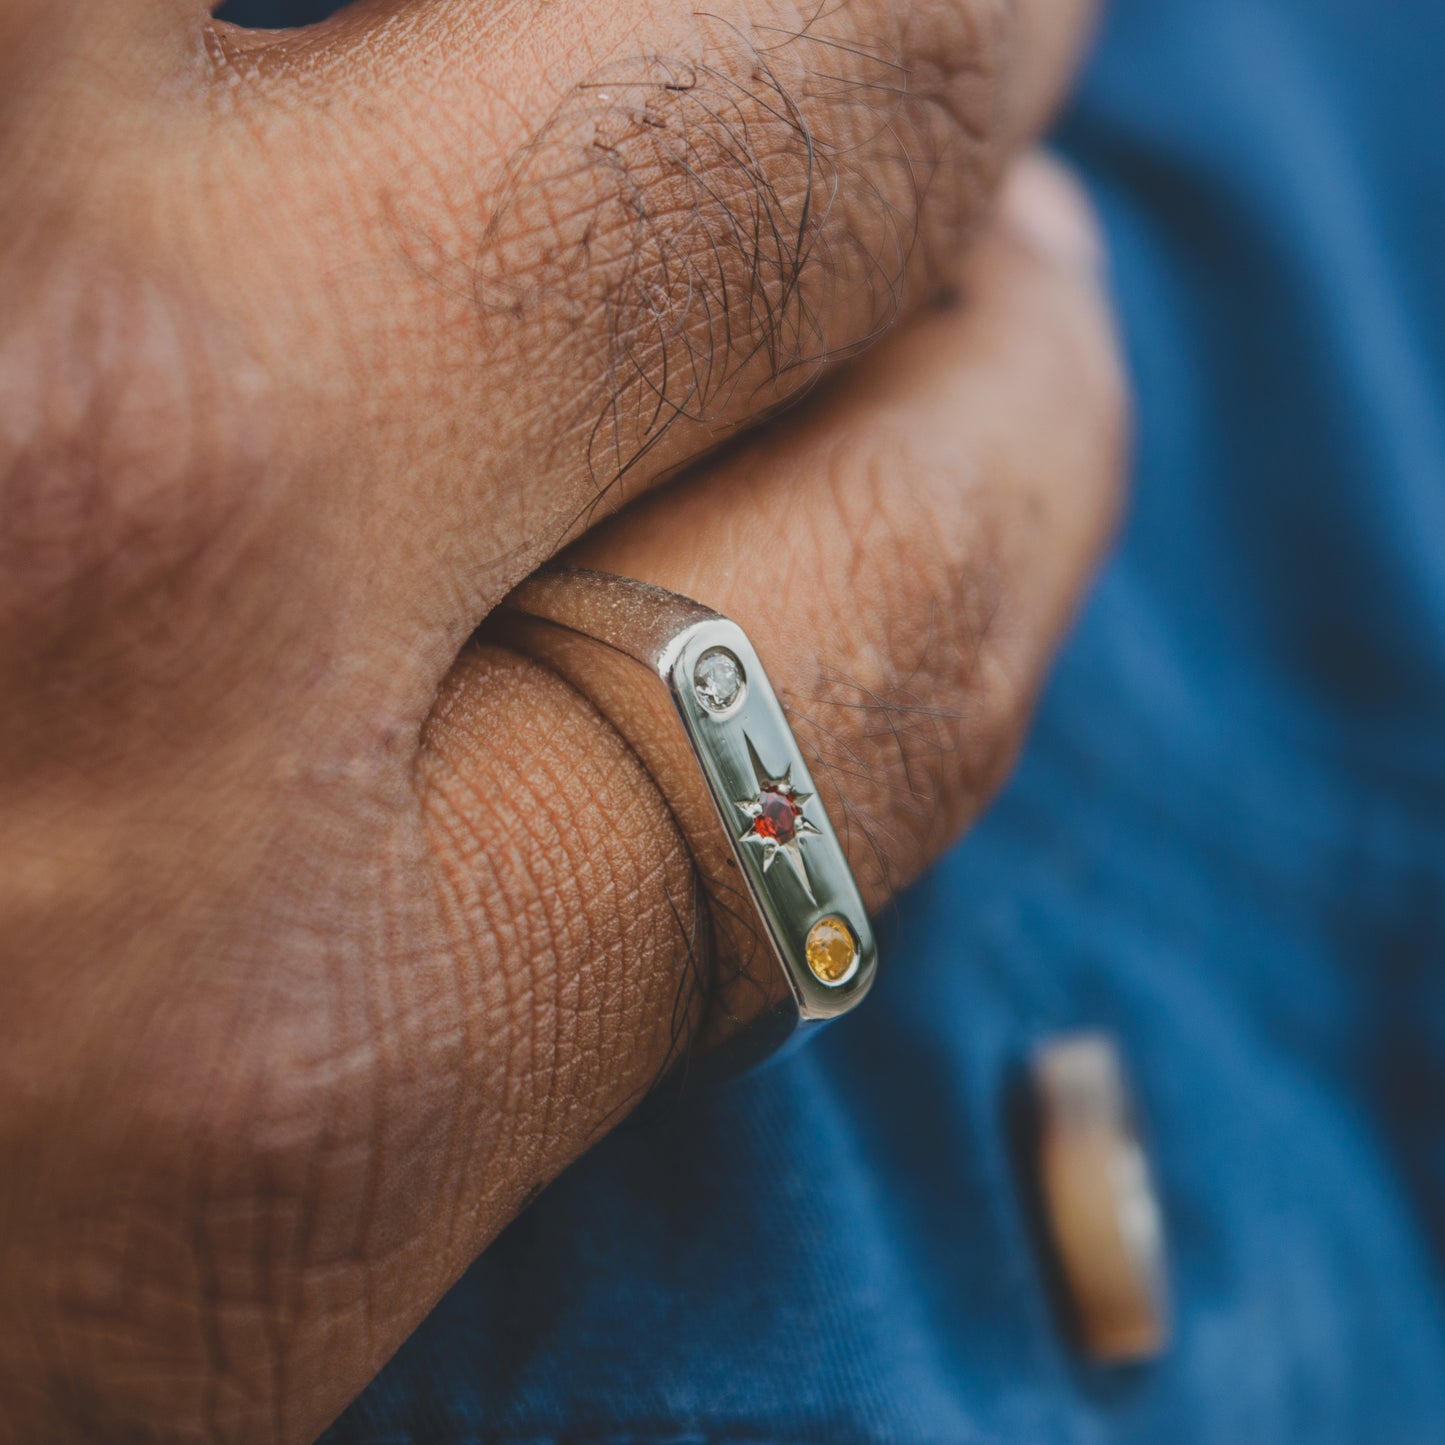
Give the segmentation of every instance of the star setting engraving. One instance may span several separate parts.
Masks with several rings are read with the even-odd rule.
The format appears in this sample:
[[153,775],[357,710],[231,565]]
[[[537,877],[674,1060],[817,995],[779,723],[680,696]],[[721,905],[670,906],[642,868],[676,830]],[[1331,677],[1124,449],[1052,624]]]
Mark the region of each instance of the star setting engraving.
[[767,872],[780,856],[786,860],[810,901],[816,902],[809,880],[801,847],[804,838],[820,834],[820,830],[804,816],[804,806],[813,795],[796,791],[791,782],[791,763],[781,777],[774,777],[764,766],[750,737],[743,735],[756,778],[758,791],[756,797],[735,801],[734,805],[751,822],[748,831],[742,835],[742,842],[761,849],[763,872]]

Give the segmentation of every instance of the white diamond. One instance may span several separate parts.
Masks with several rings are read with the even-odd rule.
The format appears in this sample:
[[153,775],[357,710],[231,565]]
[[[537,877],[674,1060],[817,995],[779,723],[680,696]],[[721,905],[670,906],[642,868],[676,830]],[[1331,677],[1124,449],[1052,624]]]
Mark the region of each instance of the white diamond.
[[742,667],[737,658],[727,649],[719,647],[710,649],[699,659],[694,671],[694,685],[697,696],[711,711],[722,712],[732,707],[740,697],[745,683]]

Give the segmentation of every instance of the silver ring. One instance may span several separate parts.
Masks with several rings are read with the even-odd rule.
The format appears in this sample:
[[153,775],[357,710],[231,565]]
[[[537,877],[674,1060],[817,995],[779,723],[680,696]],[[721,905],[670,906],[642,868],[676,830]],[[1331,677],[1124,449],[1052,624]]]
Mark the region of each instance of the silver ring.
[[876,976],[876,942],[858,888],[779,700],[748,637],[736,623],[689,599],[635,580],[583,569],[551,568],[539,572],[506,598],[497,620],[506,637],[555,670],[591,701],[632,747],[659,787],[690,848],[709,900],[715,948],[739,965],[722,994],[703,1042],[725,1046],[727,1070],[749,1066],[861,1003]]

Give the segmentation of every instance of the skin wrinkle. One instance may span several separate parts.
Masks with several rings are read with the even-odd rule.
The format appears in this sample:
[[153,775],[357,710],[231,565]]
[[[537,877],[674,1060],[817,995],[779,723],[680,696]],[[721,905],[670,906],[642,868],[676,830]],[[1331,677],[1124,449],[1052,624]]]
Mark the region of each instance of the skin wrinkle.
[[[543,771],[552,786],[545,792],[557,800],[565,815],[554,842],[569,863],[566,875],[575,885],[573,897],[551,916],[585,925],[584,899],[599,893],[586,885],[595,866],[606,866],[613,888],[600,896],[617,896],[617,913],[625,929],[649,930],[655,902],[649,898],[647,909],[639,906],[649,881],[660,881],[662,857],[654,853],[646,867],[640,870],[630,856],[625,876],[626,891],[618,892],[619,874],[613,849],[592,850],[581,844],[596,829],[595,808],[581,801],[593,794],[586,779],[578,779],[573,769],[544,764]],[[612,837],[650,837],[654,831],[653,817],[665,807],[650,779],[638,779],[636,786],[622,794],[625,804],[643,817],[636,822],[625,812],[616,812],[606,820]],[[549,1137],[553,1109],[559,1096],[569,1101],[591,1096],[592,1089],[581,1090],[553,1087],[548,1092],[542,1126],[543,1137]],[[578,971],[572,982],[578,994],[569,1009],[566,994],[561,997],[560,1017],[574,1022],[583,1015],[580,994],[584,980],[590,982],[591,967]],[[613,994],[608,980],[609,964],[619,950],[615,948],[593,956],[593,965],[601,968],[604,976],[593,988],[604,1000]],[[580,1051],[568,1047],[569,1038],[558,1039],[557,1057],[573,1060],[574,1070],[584,1062]],[[588,939],[578,939],[585,949],[557,947],[557,954],[585,952]],[[628,954],[635,951],[625,932],[619,943]],[[618,789],[596,788],[597,795],[618,797]],[[603,1040],[608,1036],[605,1028],[599,1031]]]
[[[275,488],[261,473],[265,414],[239,398],[247,390],[241,358],[222,352],[208,319],[174,296],[172,284],[133,270],[79,260],[80,285],[60,283],[53,268],[21,311],[0,322],[0,388],[8,393],[0,418],[26,417],[26,432],[0,438],[0,497],[7,523],[0,537],[0,618],[8,638],[18,629],[32,648],[43,638],[53,656],[74,647],[76,636],[93,629],[97,611],[146,606],[145,626],[157,625],[150,599],[158,576],[193,574],[204,557],[222,582],[242,561]],[[255,486],[237,490],[193,485],[222,456],[255,472]],[[21,364],[14,354],[37,343],[41,354]]]
[[[396,1080],[404,1071],[408,1044],[397,1036],[411,1021],[411,1013],[396,1006],[395,987],[400,975],[384,967],[365,970],[360,984],[369,1016],[368,1032],[377,1042],[368,1091],[371,1137],[378,1144],[363,1163],[358,1184],[360,1201],[353,1252],[362,1265],[358,1272],[363,1338],[368,1355],[375,1353],[378,1335],[373,1291],[378,1272],[375,1238],[376,1221],[384,1203],[382,1196],[384,1176],[391,1163],[383,1143],[397,1132],[393,1122],[393,1101],[415,1094],[415,1081],[403,1092]],[[401,923],[409,914],[398,894],[395,868],[384,868],[376,895],[378,904],[389,898],[391,906],[381,906],[378,913],[385,959],[403,956],[405,945]],[[389,1240],[383,1252],[404,1246],[405,1232],[394,1230],[395,1246]],[[405,1108],[396,1112],[405,1133]],[[434,1034],[427,1041],[434,1044]]]
[[[697,940],[705,916],[698,878],[676,834],[670,810],[625,740],[617,736],[606,722],[593,714],[597,724],[606,729],[612,742],[623,750],[640,775],[628,797],[640,806],[644,798],[668,818],[667,844],[642,851],[643,867],[635,850],[628,852],[629,896],[619,899],[619,913],[624,918],[631,916],[631,898],[644,896],[652,882],[658,883],[677,934],[682,940],[682,964],[676,969],[677,987],[671,1010],[668,1048],[652,1081],[638,1092],[638,1098],[666,1074],[690,1042],[716,984],[704,967]],[[693,901],[692,924],[686,924],[665,878],[670,856],[684,859]],[[540,797],[566,801],[573,793],[605,795],[606,788],[587,786],[587,780],[578,777],[573,766],[561,773],[549,773],[553,786],[539,791]],[[509,832],[505,824],[497,828],[495,800],[472,794],[481,817],[490,817],[494,831]],[[663,836],[651,822],[631,830],[634,836],[662,841]],[[622,836],[628,832],[624,819],[614,814],[607,819],[606,826],[612,836]],[[571,833],[580,839],[588,836],[593,819],[584,816],[577,819]],[[545,738],[539,751],[543,757],[551,755],[551,745],[559,741],[560,724]],[[433,776],[430,790],[419,775],[417,786],[422,796],[437,797],[437,781]],[[615,887],[618,877],[611,850],[605,850],[605,855]],[[463,775],[444,761],[440,764],[460,784],[464,782]],[[485,856],[477,830],[472,856]],[[550,681],[572,693],[570,687],[548,670]],[[616,1113],[626,1112],[636,1099],[620,1101]],[[438,717],[448,717],[449,704],[443,702]],[[560,827],[553,842],[568,835],[568,830]],[[546,848],[538,848],[540,856],[547,856]],[[582,703],[589,713],[594,713],[590,704]]]
[[299,1320],[302,1287],[312,1256],[312,1239],[322,1162],[335,1148],[332,1117],[329,1113],[322,1117],[314,1153],[308,1158],[299,1186],[295,1221],[289,1232],[291,1248],[269,1249],[262,1268],[266,1271],[262,1297],[275,1302],[275,1307],[264,1312],[262,1321],[267,1332],[268,1357],[266,1371],[271,1391],[271,1425],[277,1439],[281,1438],[285,1401],[289,1396],[287,1369],[290,1343]]
[[[261,1094],[257,1094],[254,1087],[248,1086],[240,1091],[240,1097],[251,1099],[253,1107],[248,1110],[248,1114],[264,1116],[270,1112]],[[294,1158],[284,1139],[266,1147],[279,1150],[283,1152],[275,1157]],[[219,1196],[228,1209],[232,1196],[227,1185],[221,1191]],[[256,1083],[264,1090],[269,1076],[263,1072],[257,1076]],[[252,1059],[254,1064],[258,1062],[261,1056],[248,1052],[243,1055]],[[207,1189],[207,1198],[216,1197],[216,1187]],[[214,1221],[215,1215],[214,1208],[210,1208],[208,1217]],[[217,1245],[210,1252],[221,1252],[221,1246]],[[268,1208],[274,1206],[276,1200],[268,1201]],[[370,1131],[364,1131],[361,1137],[369,1137]],[[308,1157],[305,1151],[298,1157]],[[263,1142],[258,1138],[255,1142],[259,1145]],[[269,1154],[262,1157],[273,1157]],[[242,1155],[243,1160],[248,1156]]]
[[[581,512],[564,523],[563,535],[624,500],[626,480],[680,420],[703,426],[725,412],[736,387],[775,392],[775,406],[797,397],[828,363],[866,345],[892,322],[902,304],[905,272],[918,240],[923,193],[938,163],[936,135],[911,116],[906,142],[899,125],[908,107],[933,103],[909,92],[897,40],[875,42],[894,54],[870,54],[866,44],[816,33],[820,20],[834,15],[819,8],[791,35],[771,26],[766,43],[703,11],[698,16],[717,63],[658,55],[610,64],[578,85],[510,166],[504,197],[487,226],[475,264],[475,292],[481,310],[535,327],[539,316],[603,315],[605,394],[590,431],[586,463],[594,487]],[[828,287],[869,297],[845,335],[828,335],[818,300]],[[790,51],[804,43],[864,70],[857,79],[800,65]],[[878,118],[875,92],[883,84],[895,97],[892,113]],[[867,175],[879,167],[896,172],[891,195]],[[791,81],[774,71],[780,56],[790,61]],[[827,134],[817,131],[813,114],[828,116]],[[563,417],[560,430],[571,436],[577,423]],[[876,141],[886,134],[891,148],[880,156]],[[877,215],[885,217],[884,236],[875,235]]]
[[[229,1389],[236,1399],[245,1393],[239,1383],[232,1385],[235,1357],[252,1358],[248,1337],[258,1316],[268,1372],[280,1387],[285,1377],[280,1365],[288,1331],[285,1314],[263,1286],[247,1295],[227,1283],[249,1265],[265,1276],[266,1237],[269,1227],[284,1226],[291,1199],[305,1200],[309,1176],[324,1157],[332,1111],[325,1110],[307,1126],[317,1141],[312,1149],[293,1150],[283,1145],[265,1148],[258,1139],[251,1150],[232,1160],[226,1140],[220,1153],[204,1150],[191,1209],[193,1248],[201,1276],[198,1298],[201,1336],[207,1343],[207,1363],[202,1375],[205,1402],[204,1413],[212,1438],[225,1438],[224,1401]],[[351,1277],[365,1309],[366,1255],[355,1245],[346,1256]],[[263,1117],[269,1113],[268,1098],[275,1088],[263,1071],[244,1092],[253,1095],[256,1112]],[[304,1258],[297,1289],[315,1262]],[[245,1177],[233,1183],[230,1178],[239,1169]],[[371,1151],[364,1151],[363,1170],[367,1168]],[[225,1175],[218,1173],[218,1163],[225,1163]]]
[[[648,896],[664,879],[669,849],[630,850],[625,874],[618,870],[615,849],[605,848],[599,861],[573,843],[598,836],[596,809],[587,798],[619,795],[606,776],[578,776],[559,725],[539,739],[529,739],[528,807],[519,813],[504,796],[469,792],[463,805],[453,788],[466,788],[465,774],[439,755],[418,782],[433,800],[441,793],[463,841],[451,841],[452,856],[442,853],[440,871],[446,877],[466,876],[467,857],[483,850],[482,838],[521,840],[503,851],[532,880],[522,892],[531,899],[526,915],[535,930],[519,950],[532,959],[564,957],[586,950],[586,939],[569,939],[555,931],[570,919],[585,923],[584,899],[597,892],[585,883],[593,865],[606,866],[615,885],[626,876],[627,896],[619,899],[619,917],[633,920],[617,943],[601,955],[596,966],[608,971],[617,957],[636,954],[643,940],[635,935],[656,933],[657,902],[634,908],[631,904]],[[555,1028],[514,1030],[539,1046],[544,1032],[551,1038],[545,1059],[533,1056],[524,1071],[510,1071],[548,1084],[541,1102],[541,1132],[547,1139],[564,1132],[553,1113],[557,1096],[592,1097],[593,1087],[569,1088],[569,1078],[555,1075],[553,1060],[573,1058],[570,1070],[604,1068],[605,1058],[569,1048],[568,1033],[587,1012],[586,998],[610,996],[610,986],[584,969],[565,981],[554,1013]],[[638,819],[615,811],[606,821],[607,836],[662,839],[653,814],[667,815],[661,798],[620,739],[613,743],[635,781],[621,796],[623,806],[638,809]],[[528,858],[546,860],[540,879]],[[675,912],[668,898],[665,917],[670,928]],[[518,893],[497,879],[502,897]],[[577,706],[595,719],[590,706],[577,699]],[[624,1100],[617,1107],[625,1111],[636,1099]],[[566,686],[549,674],[552,687]]]
[[[475,868],[468,869],[465,874],[433,867],[430,871],[444,928],[470,941],[471,949],[456,952],[454,973],[463,1058],[476,1058],[481,1045],[476,1021],[485,1016],[485,973],[495,951],[500,951],[499,934],[487,933],[487,946],[482,946],[481,930],[469,917],[460,897],[463,885],[474,876]],[[469,1208],[467,1198],[468,1161],[479,1161],[482,1174],[489,1171],[492,1150],[483,1147],[481,1123],[468,1121],[464,1107],[455,1107],[441,1174],[452,1179],[450,1205],[446,1212],[445,1256],[462,1257],[458,1247],[458,1230],[477,1206]],[[445,816],[452,812],[443,795],[437,793],[429,810],[439,828],[445,828]],[[491,924],[484,906],[475,915],[485,929]],[[470,1147],[464,1147],[463,1139],[469,1139]]]
[[[480,1010],[481,1018],[522,1018],[511,970],[494,965],[508,952],[521,956],[521,919],[498,905],[505,892],[495,863],[488,852],[477,847],[480,835],[466,824],[440,772],[425,795],[428,824],[439,831],[438,842],[456,848],[459,867],[438,866],[429,870],[439,894],[455,905],[443,911],[457,941],[454,951],[458,959],[475,959],[475,971],[484,996],[488,977],[501,996]],[[519,1115],[512,1092],[522,1072],[503,1054],[493,1068],[498,1106],[493,1130],[488,1130],[486,1113],[478,1112],[472,1123],[470,1159],[473,1173],[491,1174],[491,1161],[514,1143],[507,1134],[494,1132],[498,1121],[504,1127]],[[435,754],[432,767],[449,771],[458,786],[466,780],[439,754]],[[455,842],[459,838],[474,845],[469,850]],[[465,1176],[458,1179],[458,1195],[465,1186]],[[484,1145],[482,1136],[488,1132],[493,1135]]]

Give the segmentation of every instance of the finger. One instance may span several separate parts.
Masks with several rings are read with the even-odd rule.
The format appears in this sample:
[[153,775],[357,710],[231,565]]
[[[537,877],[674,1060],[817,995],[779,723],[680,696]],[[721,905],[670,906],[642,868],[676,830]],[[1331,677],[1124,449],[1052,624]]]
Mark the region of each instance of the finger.
[[[742,620],[790,705],[798,735],[872,904],[909,877],[974,815],[1019,743],[1029,701],[1115,517],[1124,432],[1123,386],[1089,230],[1064,183],[1034,166],[1012,189],[1002,218],[958,277],[959,303],[921,317],[783,428],[759,434],[720,464],[651,497],[585,541],[581,559],[686,590]],[[478,983],[466,1014],[473,1041],[445,1082],[446,1124],[491,1142],[485,1151],[452,1150],[458,1172],[446,1191],[484,1205],[450,1236],[453,1270],[503,1222],[521,1198],[609,1127],[666,1067],[697,1021],[697,910],[686,880],[686,852],[664,803],[631,760],[599,768],[622,744],[591,708],[544,669],[495,651],[470,649],[451,676],[417,768],[453,969]],[[402,1309],[420,1313],[430,1298],[415,1279],[391,1281]],[[411,1028],[454,1030],[451,1012],[410,1011]]]
[[[189,70],[195,76],[202,27],[208,13],[207,0],[6,0],[0,7],[0,151],[9,169],[26,169],[36,147],[52,158],[76,161],[113,137],[117,96],[154,99],[157,87]],[[108,116],[110,127],[97,124],[102,115]]]
[[[154,881],[136,887],[139,913],[120,913],[128,981],[77,1012],[71,991],[53,995],[85,1039],[63,1096],[34,1126],[82,1161],[41,1215],[20,1209],[0,1263],[16,1300],[62,1299],[56,1320],[21,1329],[6,1404],[49,1421],[59,1395],[70,1431],[31,1431],[31,1438],[91,1438],[95,1419],[146,1437],[309,1440],[360,1388],[468,1263],[538,1189],[624,1115],[685,1047],[701,1016],[701,909],[685,840],[627,742],[547,668],[480,644],[453,668],[407,778],[367,802],[363,837],[341,824],[335,775],[310,768],[284,794],[296,813],[228,864],[227,880],[284,869],[286,885],[256,933],[245,926],[260,891],[235,882],[227,904],[172,864],[164,874],[205,975],[178,1013],[131,986],[153,968]],[[626,514],[588,544],[588,560],[685,588],[742,620],[789,701],[800,739],[874,904],[969,819],[1017,743],[1027,702],[1113,516],[1122,430],[1118,364],[1078,202],[1034,173],[956,277],[958,304],[921,315],[782,426]],[[125,1079],[127,1127],[83,1101]],[[186,993],[173,964],[162,963],[160,988]],[[29,1361],[64,1359],[62,1378]]]
[[1021,163],[1005,199],[1000,222],[970,261],[946,307],[897,337],[788,426],[760,435],[704,474],[656,495],[578,544],[584,564],[643,578],[706,602],[743,623],[769,665],[805,745],[823,762],[819,782],[840,823],[867,896],[874,905],[908,880],[973,818],[1010,763],[1049,657],[1112,522],[1123,440],[1123,389],[1096,266],[1098,246],[1067,179],[1046,161]]
[[1060,7],[1049,0],[1027,0],[1018,6],[1015,21],[1015,45],[1019,56],[1027,58],[1015,71],[1017,90],[1012,106],[1009,130],[1015,147],[1028,144],[1050,125],[1069,91],[1079,66],[1081,52],[1088,47],[1101,6],[1094,4],[1079,5],[1064,17],[1071,23],[1061,24]]
[[980,213],[1005,154],[1057,93],[1085,26],[1085,1],[943,0],[901,7],[888,0],[861,0],[802,12],[781,0],[731,0],[705,10],[667,4],[500,6],[436,0],[426,5],[361,4],[319,28],[280,40],[223,30],[229,103],[244,124],[225,142],[234,209],[211,244],[253,263],[259,228],[241,215],[265,215],[263,242],[286,253],[253,298],[272,317],[307,317],[308,333],[341,348],[332,364],[273,324],[278,351],[267,360],[315,433],[350,443],[322,462],[326,475],[365,479],[364,515],[387,514],[374,542],[379,560],[424,543],[462,636],[505,589],[587,524],[811,382],[824,365],[870,341],[919,298]]
[[[1052,171],[1032,164],[1010,188],[1000,218],[956,276],[956,302],[919,317],[790,419],[591,533],[577,559],[681,589],[740,619],[790,706],[797,733],[872,905],[914,873],[974,816],[1018,746],[1030,700],[1115,518],[1125,432],[1124,386],[1097,265],[1097,241],[1074,191]],[[608,725],[546,670],[493,651],[469,650],[451,675],[417,772],[454,969],[506,1000],[470,999],[471,1047],[455,1060],[460,1077],[436,1081],[438,1119],[487,1145],[453,1151],[447,1197],[483,1202],[463,1223],[429,1221],[457,1253],[438,1252],[438,1271],[459,1269],[537,1186],[608,1129],[667,1067],[700,1019],[697,930],[704,925],[686,881],[686,849],[657,794],[631,763],[608,776],[588,766],[620,745]],[[391,1278],[398,1336],[427,1306],[439,1282]],[[450,1012],[409,1012],[419,1036],[455,1028]]]

